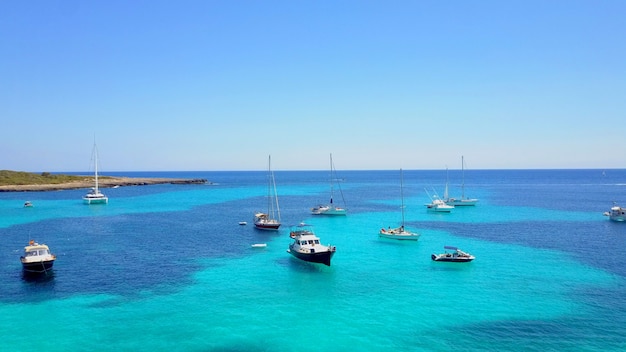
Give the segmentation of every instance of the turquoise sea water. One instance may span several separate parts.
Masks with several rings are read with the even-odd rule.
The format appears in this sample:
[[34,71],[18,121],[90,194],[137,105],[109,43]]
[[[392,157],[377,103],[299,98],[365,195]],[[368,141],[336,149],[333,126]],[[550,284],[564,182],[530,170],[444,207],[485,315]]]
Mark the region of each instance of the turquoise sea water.
[[[621,252],[626,246],[626,224],[614,223],[602,215],[616,200],[626,204],[626,170],[466,170],[466,195],[481,199],[477,207],[457,208],[450,214],[431,214],[422,205],[429,201],[424,189],[443,193],[445,171],[403,171],[407,227],[422,234],[418,242],[407,243],[377,238],[378,228],[400,224],[400,171],[340,171],[341,187],[349,213],[347,217],[318,217],[309,215],[309,208],[329,200],[328,172],[275,172],[283,225],[279,232],[259,232],[252,227],[252,213],[266,208],[267,179],[264,172],[123,173],[127,176],[208,178],[214,184],[137,186],[103,190],[111,198],[108,205],[82,205],[82,191],[0,193],[0,351],[384,351],[515,350],[626,351],[626,269]],[[331,267],[303,262],[287,254],[289,224],[311,223],[322,242],[338,246]],[[19,257],[29,238],[48,244],[58,258],[51,276],[34,281],[22,277]],[[477,256],[474,262],[462,264],[432,262],[429,254],[442,252],[444,245],[455,245]],[[460,172],[450,171],[450,195],[459,196]],[[250,248],[251,243],[268,243],[266,249]],[[22,208],[25,199],[34,202],[34,208]]]

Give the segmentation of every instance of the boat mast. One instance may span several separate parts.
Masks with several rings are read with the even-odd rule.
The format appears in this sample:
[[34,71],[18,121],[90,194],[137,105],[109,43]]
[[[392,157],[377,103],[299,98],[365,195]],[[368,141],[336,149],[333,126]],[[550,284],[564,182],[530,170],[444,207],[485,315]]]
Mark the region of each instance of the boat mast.
[[405,223],[405,215],[404,211],[405,206],[404,205],[403,186],[403,171],[404,170],[400,169],[401,177],[401,206],[402,222],[402,226],[404,229]]
[[445,202],[446,201],[449,199],[449,192],[448,188],[449,182],[448,172],[448,168],[446,166],[446,181],[443,198]]
[[[280,213],[276,188],[275,180],[274,175],[271,168],[271,154],[268,159],[268,174],[269,178],[268,187],[268,212],[271,217],[271,219],[275,219],[275,213],[278,212],[278,219],[280,222]],[[272,187],[273,189],[273,195],[272,192]],[[275,201],[275,206],[274,204]]]
[[97,146],[95,142],[95,137],[94,139],[94,144],[93,148],[94,156],[94,160],[95,180],[95,194],[98,194],[99,192],[98,177],[98,157]]
[[332,153],[330,153],[330,204],[332,207],[333,203],[333,166],[332,157]]
[[[337,177],[337,173],[334,167],[334,164],[332,158],[332,152],[330,155],[330,178],[331,198],[330,202],[332,207],[334,207],[332,203],[333,203],[334,191],[334,181],[340,179]],[[341,182],[338,182],[338,188],[340,192],[342,200],[343,206],[344,207],[346,207],[345,196],[344,198],[343,192],[341,186]]]
[[272,182],[274,191],[274,195],[276,211],[278,215],[278,221],[281,221],[280,211],[279,206],[277,193],[275,180],[273,172],[272,173]]
[[464,190],[464,157],[462,154],[462,186],[461,184],[462,192],[461,199],[465,199]]
[[271,189],[272,185],[272,181],[271,162],[271,155],[269,155],[268,158],[268,197],[267,195],[268,203],[268,214],[272,219],[274,216],[274,212],[272,204],[272,198],[271,200],[272,194]]

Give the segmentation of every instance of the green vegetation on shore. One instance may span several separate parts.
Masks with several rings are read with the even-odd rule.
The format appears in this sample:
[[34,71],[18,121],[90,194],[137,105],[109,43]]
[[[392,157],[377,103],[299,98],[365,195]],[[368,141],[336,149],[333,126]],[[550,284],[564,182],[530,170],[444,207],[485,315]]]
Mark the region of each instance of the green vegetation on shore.
[[67,175],[61,174],[52,174],[48,172],[44,172],[40,174],[26,172],[5,170],[0,170],[0,186],[15,185],[27,185],[50,184],[60,184],[78,181],[83,181],[90,176]]

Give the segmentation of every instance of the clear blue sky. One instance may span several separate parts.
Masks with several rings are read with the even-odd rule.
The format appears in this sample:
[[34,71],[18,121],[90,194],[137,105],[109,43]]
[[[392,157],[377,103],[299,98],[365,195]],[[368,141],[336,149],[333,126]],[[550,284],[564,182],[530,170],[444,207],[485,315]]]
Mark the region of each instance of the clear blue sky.
[[470,169],[515,168],[626,168],[624,149],[626,121],[626,1],[527,0],[519,1],[339,1],[272,1],[135,1],[0,1],[0,125],[0,169],[27,171],[89,171],[94,134],[98,145],[101,171],[220,170],[265,170],[269,153],[275,170],[328,169],[328,153],[333,153],[336,169],[458,169],[463,154]]

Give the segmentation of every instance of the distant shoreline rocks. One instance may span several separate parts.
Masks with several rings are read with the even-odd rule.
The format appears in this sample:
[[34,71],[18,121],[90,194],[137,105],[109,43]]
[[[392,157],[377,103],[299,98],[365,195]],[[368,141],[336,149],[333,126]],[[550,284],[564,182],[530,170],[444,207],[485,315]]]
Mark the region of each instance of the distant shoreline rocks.
[[[137,186],[163,184],[202,184],[211,183],[204,179],[187,179],[165,178],[144,178],[116,177],[105,176],[98,179],[99,188],[107,188],[127,186]],[[46,191],[67,190],[87,188],[92,188],[94,185],[93,177],[88,177],[83,180],[54,184],[41,184],[19,185],[4,185],[0,186],[0,192],[14,192],[37,191]]]

